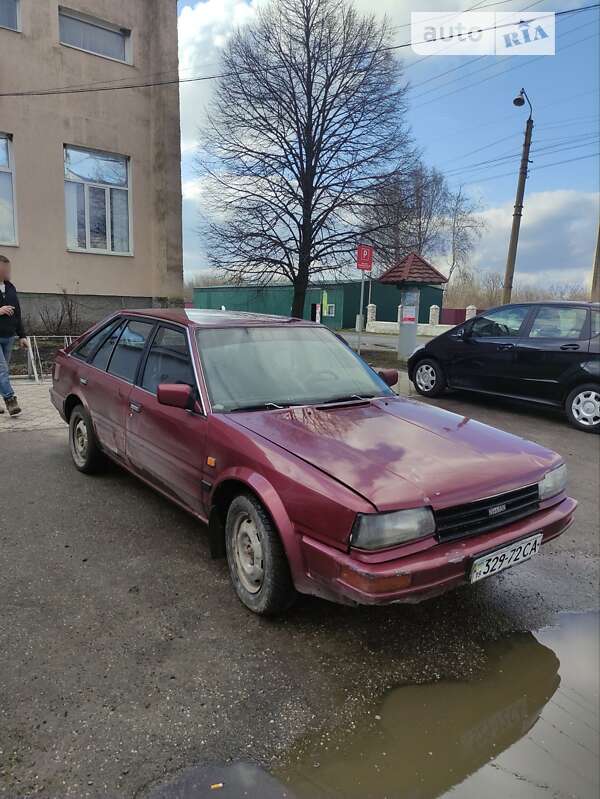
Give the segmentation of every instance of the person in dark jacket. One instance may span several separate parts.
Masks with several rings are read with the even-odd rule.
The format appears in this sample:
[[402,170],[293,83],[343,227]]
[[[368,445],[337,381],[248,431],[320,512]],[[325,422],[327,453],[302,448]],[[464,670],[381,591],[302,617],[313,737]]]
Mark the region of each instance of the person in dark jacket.
[[[21,347],[26,347],[27,343],[21,317],[21,310],[17,293],[15,287],[10,281],[10,262],[8,258],[0,254],[0,394],[3,398],[10,416],[14,416],[22,412],[10,381],[9,366],[11,356],[15,341],[18,340]],[[4,413],[4,409],[0,408],[0,413]]]

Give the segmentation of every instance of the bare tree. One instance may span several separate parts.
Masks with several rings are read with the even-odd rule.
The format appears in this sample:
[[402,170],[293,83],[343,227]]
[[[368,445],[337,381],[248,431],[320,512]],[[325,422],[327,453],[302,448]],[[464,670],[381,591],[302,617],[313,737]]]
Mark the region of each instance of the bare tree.
[[449,281],[455,272],[466,268],[471,253],[485,226],[483,220],[477,215],[478,205],[465,194],[461,186],[456,193],[449,193],[448,201],[447,218],[450,263],[448,275]]
[[446,252],[448,245],[448,223],[453,196],[442,173],[434,168],[429,168],[421,162],[415,159],[406,173],[395,174],[389,184],[377,190],[379,194],[365,210],[365,222],[371,229],[377,250],[378,258],[384,269],[397,263],[407,254],[412,251],[428,256]]
[[411,142],[404,124],[406,86],[401,83],[401,71],[390,50],[391,32],[386,22],[378,23],[373,16],[362,16],[345,0],[277,0],[258,12],[256,22],[234,33],[224,49],[221,78],[211,106],[208,123],[202,133],[198,171],[212,179],[210,214],[214,221],[208,227],[211,264],[226,272],[265,283],[280,277],[292,282],[294,289],[292,315],[302,316],[306,290],[312,277],[341,268],[356,247],[358,232],[367,239],[378,225],[363,225],[365,207],[377,201],[377,187],[389,185],[393,176],[400,173]]
[[411,177],[413,195],[411,208],[412,224],[410,233],[409,248],[422,255],[431,255],[444,250],[444,236],[449,200],[449,190],[443,174],[433,167],[429,168],[420,164],[414,171]]

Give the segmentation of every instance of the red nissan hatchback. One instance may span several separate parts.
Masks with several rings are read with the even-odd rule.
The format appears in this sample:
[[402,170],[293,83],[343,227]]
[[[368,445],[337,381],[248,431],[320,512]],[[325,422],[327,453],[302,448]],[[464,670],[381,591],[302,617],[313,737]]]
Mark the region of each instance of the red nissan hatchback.
[[570,526],[577,503],[565,494],[566,468],[559,455],[518,437],[418,401],[398,396],[388,387],[398,379],[395,372],[377,374],[327,328],[300,320],[241,313],[173,310],[124,311],[107,319],[58,354],[54,367],[52,401],[69,426],[70,451],[77,469],[93,473],[108,456],[208,525],[212,556],[226,556],[234,588],[242,602],[255,613],[274,614],[286,609],[299,591],[340,602],[375,604],[424,599],[464,583],[474,582],[528,559]]

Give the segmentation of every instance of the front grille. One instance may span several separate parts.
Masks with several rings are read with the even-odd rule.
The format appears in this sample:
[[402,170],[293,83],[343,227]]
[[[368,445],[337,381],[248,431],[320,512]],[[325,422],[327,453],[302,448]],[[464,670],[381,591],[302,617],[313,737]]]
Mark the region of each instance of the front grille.
[[525,517],[537,511],[539,507],[539,492],[538,485],[534,484],[526,487],[485,499],[437,511],[435,514],[437,530],[437,536],[440,541],[446,541],[469,536],[493,530]]

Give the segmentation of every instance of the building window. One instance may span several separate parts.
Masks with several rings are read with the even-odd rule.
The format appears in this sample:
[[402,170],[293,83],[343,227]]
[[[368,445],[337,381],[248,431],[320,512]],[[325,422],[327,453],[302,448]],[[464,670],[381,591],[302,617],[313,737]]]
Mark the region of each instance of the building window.
[[130,62],[130,31],[67,9],[59,8],[59,27],[61,44],[73,47],[91,53],[128,63]]
[[128,157],[69,146],[64,148],[66,226],[67,247],[72,250],[121,254],[131,254],[129,181],[130,166]]
[[16,244],[16,228],[14,194],[14,170],[11,141],[8,135],[0,133],[0,244]]
[[335,317],[336,308],[335,304],[328,304],[325,309],[324,316],[327,317]]
[[16,31],[20,30],[19,19],[19,0],[0,0],[0,27],[8,28],[8,29]]

